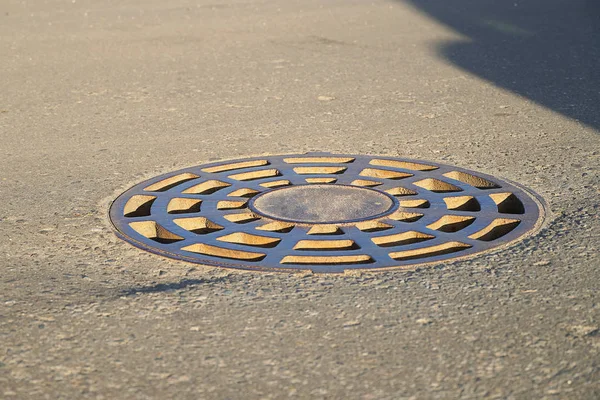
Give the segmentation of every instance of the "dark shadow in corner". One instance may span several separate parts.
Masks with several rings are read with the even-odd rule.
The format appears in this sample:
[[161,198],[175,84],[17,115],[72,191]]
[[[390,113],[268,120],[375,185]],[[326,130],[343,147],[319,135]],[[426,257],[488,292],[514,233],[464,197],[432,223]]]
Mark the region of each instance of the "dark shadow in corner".
[[124,290],[122,295],[127,296],[131,296],[139,294],[150,293],[155,293],[173,291],[183,289],[188,287],[193,286],[204,284],[211,284],[225,281],[227,279],[224,277],[216,277],[218,278],[206,279],[185,279],[178,282],[170,283],[163,283],[150,286],[141,287]]
[[467,37],[465,41],[440,44],[439,50],[442,56],[461,68],[562,114],[600,130],[600,0],[402,0],[410,3],[427,14]]

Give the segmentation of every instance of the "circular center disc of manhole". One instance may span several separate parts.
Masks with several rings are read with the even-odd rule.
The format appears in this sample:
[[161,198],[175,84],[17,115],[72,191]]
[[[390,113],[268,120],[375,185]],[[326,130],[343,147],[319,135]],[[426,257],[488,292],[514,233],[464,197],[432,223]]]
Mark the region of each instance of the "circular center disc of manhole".
[[309,270],[324,273],[366,269],[377,270],[390,268],[413,269],[416,265],[435,263],[497,249],[531,234],[539,228],[543,214],[543,203],[529,190],[500,178],[450,165],[426,161],[381,156],[311,153],[258,157],[210,163],[168,173],[137,184],[117,197],[110,208],[110,217],[118,235],[138,247],[168,257],[212,266],[258,270],[283,271]]
[[363,220],[376,217],[392,210],[395,203],[389,195],[374,190],[343,185],[303,185],[288,187],[271,191],[255,198],[250,205],[251,209],[265,216],[280,220],[304,223],[340,223]]

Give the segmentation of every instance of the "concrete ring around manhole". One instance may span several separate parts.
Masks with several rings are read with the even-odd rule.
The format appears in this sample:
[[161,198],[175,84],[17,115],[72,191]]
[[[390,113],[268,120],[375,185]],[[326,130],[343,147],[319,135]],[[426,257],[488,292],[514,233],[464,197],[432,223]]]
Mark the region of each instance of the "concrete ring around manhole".
[[265,271],[295,271],[308,270],[321,273],[339,273],[350,270],[413,269],[417,266],[470,256],[501,247],[526,237],[539,229],[544,215],[543,201],[532,192],[508,181],[465,169],[431,162],[389,157],[310,153],[299,155],[267,156],[206,164],[162,175],[136,185],[119,196],[110,207],[110,219],[120,237],[142,249],[171,258],[212,266]]

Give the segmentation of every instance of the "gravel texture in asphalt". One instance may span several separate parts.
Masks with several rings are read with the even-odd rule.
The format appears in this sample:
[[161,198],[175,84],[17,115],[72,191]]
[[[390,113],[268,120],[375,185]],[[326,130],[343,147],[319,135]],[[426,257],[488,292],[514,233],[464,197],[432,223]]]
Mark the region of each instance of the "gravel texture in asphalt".
[[[0,249],[0,398],[181,399],[313,398],[400,399],[497,398],[600,399],[599,220],[599,8],[595,1],[480,2],[472,14],[467,1],[456,1],[457,8],[439,7],[432,1],[318,1],[314,0],[138,1],[8,1],[0,4]],[[549,207],[541,232],[509,248],[412,271],[337,275],[251,273],[192,265],[143,252],[116,238],[107,220],[109,202],[138,181],[171,171],[216,160],[307,151],[398,156],[456,165],[520,183],[542,195]]]

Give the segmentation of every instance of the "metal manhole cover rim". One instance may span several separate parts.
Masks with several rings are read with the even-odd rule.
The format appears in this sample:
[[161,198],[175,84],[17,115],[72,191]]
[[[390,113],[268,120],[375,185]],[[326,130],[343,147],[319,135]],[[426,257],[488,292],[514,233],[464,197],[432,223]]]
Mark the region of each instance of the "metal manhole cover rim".
[[[272,272],[278,271],[290,273],[307,271],[332,273],[365,272],[369,271],[374,272],[398,270],[412,270],[421,267],[463,260],[482,256],[487,253],[503,250],[530,237],[541,229],[546,221],[547,206],[543,198],[533,190],[511,180],[456,166],[432,161],[385,155],[345,154],[337,154],[318,152],[272,155],[263,155],[214,161],[207,163],[172,171],[143,180],[118,195],[109,207],[109,215],[110,223],[117,236],[135,246],[151,253],[206,266]],[[521,221],[526,221],[526,230],[519,227],[520,233],[512,238],[496,243],[492,246],[463,254],[431,259],[417,259],[413,262],[405,262],[381,266],[357,265],[347,265],[343,267],[327,270],[320,268],[315,268],[311,265],[290,267],[286,265],[266,265],[260,262],[252,265],[239,263],[238,260],[220,260],[216,261],[210,257],[200,257],[194,254],[189,255],[171,251],[138,239],[134,236],[121,229],[117,221],[122,218],[117,210],[133,189],[144,187],[173,176],[236,162],[245,162],[266,159],[281,159],[287,158],[317,157],[347,157],[356,159],[397,161],[434,166],[443,169],[475,174],[479,177],[495,182],[510,186],[525,195],[524,199],[532,203],[535,207],[534,213],[530,212],[520,215]],[[335,225],[344,226],[345,222],[335,222]],[[368,188],[381,193],[385,192],[372,188]],[[347,221],[350,225],[357,221]],[[390,196],[397,203],[397,198]],[[261,195],[268,191],[277,189],[265,190]],[[229,171],[228,175],[235,171]],[[297,227],[302,224],[296,223]],[[426,171],[423,176],[427,175]]]

